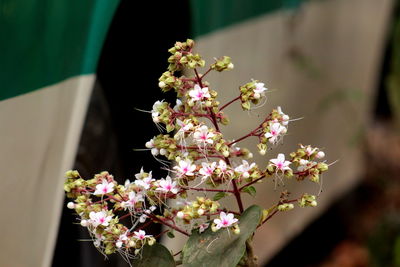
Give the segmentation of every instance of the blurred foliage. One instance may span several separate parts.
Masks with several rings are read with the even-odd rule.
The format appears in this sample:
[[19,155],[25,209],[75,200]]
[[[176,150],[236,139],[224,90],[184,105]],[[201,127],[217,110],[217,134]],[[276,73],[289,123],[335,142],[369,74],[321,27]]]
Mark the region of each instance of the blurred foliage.
[[377,266],[375,267],[385,266],[389,267],[393,266],[400,267],[400,214],[384,217],[372,233],[368,241],[368,245],[370,253],[370,261],[371,266]]
[[391,54],[389,75],[388,73],[386,82],[387,94],[388,92],[390,106],[394,117],[398,124],[400,121],[400,1],[397,1],[397,4],[393,23],[394,27],[391,36],[391,49],[390,54]]

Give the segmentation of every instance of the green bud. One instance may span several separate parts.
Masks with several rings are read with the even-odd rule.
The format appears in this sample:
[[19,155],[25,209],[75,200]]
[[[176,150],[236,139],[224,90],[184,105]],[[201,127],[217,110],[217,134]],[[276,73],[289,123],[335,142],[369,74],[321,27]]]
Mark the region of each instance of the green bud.
[[66,178],[71,178],[71,179],[75,178],[79,178],[80,176],[78,171],[76,170],[70,170],[66,172],[65,175]]
[[280,211],[288,211],[293,209],[294,207],[295,206],[291,203],[286,203],[278,205],[277,209]]
[[316,168],[320,170],[320,172],[323,172],[328,170],[328,165],[326,163],[320,162],[319,162],[316,167]]

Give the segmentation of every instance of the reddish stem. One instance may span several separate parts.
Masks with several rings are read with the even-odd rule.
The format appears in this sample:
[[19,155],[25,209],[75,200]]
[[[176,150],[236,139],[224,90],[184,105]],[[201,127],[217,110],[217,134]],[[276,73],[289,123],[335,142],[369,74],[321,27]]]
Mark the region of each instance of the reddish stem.
[[259,227],[272,218],[278,211],[277,209],[272,213],[262,222],[256,227],[258,228]]
[[212,192],[221,192],[234,193],[234,191],[230,190],[223,189],[219,189],[203,188],[186,187],[181,187],[182,189],[189,190],[199,191]]
[[242,191],[244,188],[253,184],[266,177],[264,174],[262,177],[255,179],[257,180],[253,180],[253,181],[248,183],[244,185],[239,188],[239,191]]
[[202,79],[212,70],[211,67],[201,76],[201,80]]
[[168,228],[167,230],[166,230],[155,236],[153,237],[157,239],[158,238],[164,234],[170,231]]
[[222,106],[219,110],[220,111],[221,111],[231,104],[240,99],[241,95],[239,95],[239,96],[233,99],[227,103]]
[[189,234],[187,232],[180,228],[175,225],[173,225],[160,218],[157,217],[157,216],[147,213],[146,213],[153,221],[157,221],[161,223],[187,236],[189,236]]
[[[240,192],[238,189],[238,187],[236,181],[233,179],[232,178],[233,194],[234,194],[238,204],[240,213],[241,213],[244,211],[243,204],[241,198]],[[218,132],[221,132],[217,121],[216,116],[212,109],[210,108],[207,109],[212,119],[213,124],[215,128]],[[195,73],[200,86],[201,87],[203,88],[202,80],[198,73],[196,69],[194,69],[194,71]],[[228,157],[225,157],[225,162],[229,165],[231,165]]]

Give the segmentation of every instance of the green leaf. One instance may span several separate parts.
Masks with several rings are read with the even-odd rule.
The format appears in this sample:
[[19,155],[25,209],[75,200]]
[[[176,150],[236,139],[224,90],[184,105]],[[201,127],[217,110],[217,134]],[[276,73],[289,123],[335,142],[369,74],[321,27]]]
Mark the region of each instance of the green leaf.
[[213,198],[214,201],[220,200],[222,198],[228,195],[226,194],[228,193],[223,192],[219,192],[215,194]]
[[262,210],[259,206],[253,205],[244,211],[239,220],[240,234],[237,235],[226,229],[221,229],[213,233],[210,227],[200,235],[197,231],[193,231],[183,249],[183,267],[208,267],[212,266],[225,267],[235,267],[239,262],[245,253],[246,247],[246,240],[250,238],[256,229],[262,215]]
[[256,190],[254,186],[248,186],[244,188],[243,187],[242,191],[247,193],[254,197],[256,196]]
[[172,231],[168,231],[170,232],[167,232],[167,236],[170,238],[174,238],[175,236],[173,232]]
[[132,265],[136,267],[157,267],[161,266],[166,267],[176,267],[175,262],[173,257],[169,251],[166,247],[158,243],[155,243],[155,244],[151,246],[147,245],[144,246],[142,253],[142,257],[138,259],[133,260]]

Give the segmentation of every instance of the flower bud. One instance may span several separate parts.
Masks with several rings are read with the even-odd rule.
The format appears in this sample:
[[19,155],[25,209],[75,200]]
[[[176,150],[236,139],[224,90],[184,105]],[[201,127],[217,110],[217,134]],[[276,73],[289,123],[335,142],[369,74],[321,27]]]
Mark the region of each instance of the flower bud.
[[256,99],[259,99],[261,97],[259,93],[254,93],[254,96],[252,96]]
[[152,148],[151,151],[151,153],[153,156],[157,156],[159,154],[159,150],[156,148]]
[[325,157],[325,153],[323,151],[319,151],[316,155],[317,160],[318,159],[321,159]]
[[180,210],[177,214],[177,217],[181,219],[185,218],[184,217],[184,213],[181,211]]
[[197,211],[198,215],[202,216],[203,215],[205,211],[202,209],[198,209]]
[[149,246],[155,245],[154,244],[156,240],[154,239],[156,238],[150,237],[152,238],[149,238],[148,242],[147,242]]
[[234,64],[233,63],[229,63],[227,67],[227,69],[231,70],[232,69],[234,68]]
[[164,83],[166,82],[160,81],[158,85],[161,89],[165,88],[166,84]]
[[229,151],[224,151],[223,154],[224,157],[229,157],[230,154]]
[[130,240],[128,244],[129,247],[133,247],[136,246],[136,242],[134,240]]
[[218,230],[215,224],[213,223],[211,227],[212,232],[214,232],[218,231]]
[[72,209],[76,208],[75,207],[75,203],[71,202],[68,202],[67,207],[67,208]]
[[82,227],[87,227],[88,223],[88,221],[86,220],[81,220],[80,224],[81,224]]
[[233,229],[233,233],[238,235],[239,233],[240,235],[240,229],[238,225],[235,225]]
[[145,147],[148,148],[152,148],[153,147],[153,143],[150,141],[149,141],[145,143]]
[[244,179],[245,178],[246,179],[250,177],[250,174],[248,172],[244,172],[242,175]]
[[162,149],[161,148],[159,152],[160,154],[161,155],[166,155],[167,154],[167,150],[163,148]]

